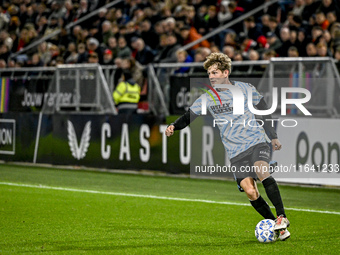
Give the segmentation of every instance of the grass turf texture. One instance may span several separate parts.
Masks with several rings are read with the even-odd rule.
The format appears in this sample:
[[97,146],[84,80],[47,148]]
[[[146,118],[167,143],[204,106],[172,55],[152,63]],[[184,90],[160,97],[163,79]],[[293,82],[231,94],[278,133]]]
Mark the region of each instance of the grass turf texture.
[[[284,243],[279,241],[269,244],[260,244],[254,236],[254,228],[261,218],[251,206],[207,203],[188,201],[179,201],[138,197],[119,196],[111,194],[79,192],[30,187],[4,185],[5,182],[18,184],[41,185],[86,190],[172,197],[192,199],[205,199],[215,201],[226,201],[249,204],[245,194],[238,192],[235,182],[212,180],[200,180],[196,179],[80,171],[6,165],[0,165],[0,237],[0,254],[32,254],[43,252],[47,254],[226,254],[337,254],[340,249],[340,215],[287,210],[291,225],[290,230],[292,237]],[[279,186],[286,207],[340,212],[340,189]],[[262,185],[259,184],[260,193],[266,198]]]

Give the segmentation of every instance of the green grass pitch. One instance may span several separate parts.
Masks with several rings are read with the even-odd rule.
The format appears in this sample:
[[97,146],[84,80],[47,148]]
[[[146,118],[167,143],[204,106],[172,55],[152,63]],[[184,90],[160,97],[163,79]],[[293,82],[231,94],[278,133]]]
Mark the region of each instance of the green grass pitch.
[[[177,178],[166,176],[151,176],[89,171],[77,171],[49,168],[0,164],[0,254],[187,254],[340,254],[340,189],[287,186],[281,185],[280,189],[291,225],[291,238],[284,242],[279,241],[268,244],[259,243],[254,236],[254,228],[261,218],[249,204],[245,194],[238,192],[236,184],[230,181]],[[263,187],[259,184],[260,193],[267,199]]]

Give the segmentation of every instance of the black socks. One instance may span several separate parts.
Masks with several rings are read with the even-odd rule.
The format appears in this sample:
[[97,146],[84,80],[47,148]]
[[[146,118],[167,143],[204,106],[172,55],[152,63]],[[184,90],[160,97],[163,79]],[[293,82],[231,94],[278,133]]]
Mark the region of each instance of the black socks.
[[283,204],[280,193],[279,189],[275,180],[272,176],[269,176],[269,177],[263,180],[262,183],[265,189],[267,196],[270,200],[274,206],[276,210],[276,212],[278,216],[282,215],[285,217],[286,217]]
[[270,219],[274,220],[276,219],[271,210],[269,206],[264,199],[263,199],[260,195],[258,199],[254,201],[250,201],[251,204],[258,213],[264,217],[264,219]]

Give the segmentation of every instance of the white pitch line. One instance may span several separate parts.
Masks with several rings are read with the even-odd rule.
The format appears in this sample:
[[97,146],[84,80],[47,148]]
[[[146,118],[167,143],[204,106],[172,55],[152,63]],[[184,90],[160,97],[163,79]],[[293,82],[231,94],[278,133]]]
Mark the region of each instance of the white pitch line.
[[[0,185],[14,186],[19,187],[25,187],[42,189],[66,191],[86,193],[99,194],[118,196],[133,197],[148,198],[166,200],[181,201],[206,203],[215,204],[233,205],[240,206],[251,206],[250,204],[233,202],[208,200],[196,199],[183,198],[171,197],[160,196],[150,195],[135,194],[129,193],[111,192],[91,190],[76,189],[72,188],[57,187],[41,185],[24,184],[4,182],[0,182]],[[297,208],[284,208],[287,210],[316,213],[340,215],[340,212],[332,211],[326,211],[309,209]]]

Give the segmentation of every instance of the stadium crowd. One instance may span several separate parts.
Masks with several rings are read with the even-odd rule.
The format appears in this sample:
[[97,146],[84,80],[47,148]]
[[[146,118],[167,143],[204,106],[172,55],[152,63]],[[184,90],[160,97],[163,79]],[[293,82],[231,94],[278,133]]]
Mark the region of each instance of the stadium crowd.
[[[0,68],[30,66],[28,67],[53,66],[62,63],[99,63],[103,65],[116,65],[120,67],[136,68],[154,62],[201,62],[212,52],[224,52],[234,61],[268,59],[272,57],[298,57],[329,56],[340,60],[340,3],[336,0],[282,0],[232,26],[185,51],[180,48],[257,7],[269,0],[240,0],[236,1],[220,0],[130,0],[123,1],[109,9],[102,7],[111,1],[105,0],[2,0],[0,8]],[[26,52],[20,52],[25,47],[39,39],[60,29],[60,33]],[[97,9],[99,13],[67,30],[66,25],[78,20]],[[188,68],[182,67],[175,71],[179,73],[187,72]],[[16,57],[11,57],[13,53],[19,53]]]

